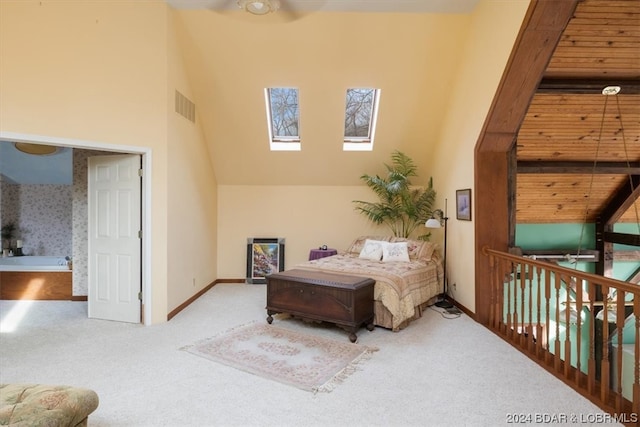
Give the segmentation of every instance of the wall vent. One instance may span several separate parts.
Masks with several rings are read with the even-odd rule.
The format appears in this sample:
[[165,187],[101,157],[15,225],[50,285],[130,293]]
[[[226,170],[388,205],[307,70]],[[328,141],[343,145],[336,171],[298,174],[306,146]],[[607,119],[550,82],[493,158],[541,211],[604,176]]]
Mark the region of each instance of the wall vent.
[[195,104],[176,89],[175,94],[175,110],[176,112],[194,123],[195,123]]

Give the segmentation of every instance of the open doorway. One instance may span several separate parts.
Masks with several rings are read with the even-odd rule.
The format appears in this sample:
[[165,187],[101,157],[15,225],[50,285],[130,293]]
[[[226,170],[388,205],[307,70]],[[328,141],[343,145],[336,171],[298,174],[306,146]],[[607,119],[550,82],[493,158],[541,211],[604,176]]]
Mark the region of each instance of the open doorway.
[[[140,155],[143,170],[149,171],[151,166],[151,150],[146,148],[126,146],[126,147],[88,141],[70,140],[37,136],[0,133],[0,144],[13,144],[19,142],[54,146],[71,150],[73,154],[74,168],[78,168],[81,173],[73,179],[86,183],[87,164],[86,159],[91,156],[98,154],[102,155],[119,154],[135,154]],[[73,279],[79,285],[74,287],[73,299],[86,299],[87,294],[84,290],[88,288],[82,284],[88,280],[87,264],[83,260],[87,253],[86,249],[87,245],[86,223],[79,219],[86,218],[87,203],[82,194],[84,190],[82,185],[76,186],[74,181],[72,192],[72,204],[73,216],[79,218],[78,222],[73,219],[72,236]],[[142,312],[141,321],[146,324],[151,324],[150,252],[149,209],[148,209],[151,190],[150,179],[144,173],[142,178],[141,199],[142,212],[141,219],[142,241],[141,261],[142,265],[140,283],[142,291]]]

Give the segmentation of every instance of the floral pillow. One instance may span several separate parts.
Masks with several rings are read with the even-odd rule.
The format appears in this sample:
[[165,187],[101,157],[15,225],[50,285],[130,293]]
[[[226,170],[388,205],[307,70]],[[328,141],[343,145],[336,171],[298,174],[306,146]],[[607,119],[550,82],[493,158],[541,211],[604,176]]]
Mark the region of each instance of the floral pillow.
[[359,258],[378,261],[382,258],[383,254],[383,248],[389,243],[382,241],[378,241],[374,240],[366,239],[363,247],[359,255]]
[[408,250],[407,242],[400,242],[396,243],[387,243],[383,246],[383,250],[382,257],[383,262],[398,262],[396,261],[409,262],[410,260]]
[[388,241],[392,238],[388,236],[360,236],[354,240],[346,251],[347,254],[359,255],[361,252],[367,240],[384,241]]
[[406,242],[407,244],[409,255],[410,260],[419,260],[430,261],[433,255],[433,253],[437,245],[433,243],[428,241],[414,240],[403,238],[395,237],[390,241],[395,242]]

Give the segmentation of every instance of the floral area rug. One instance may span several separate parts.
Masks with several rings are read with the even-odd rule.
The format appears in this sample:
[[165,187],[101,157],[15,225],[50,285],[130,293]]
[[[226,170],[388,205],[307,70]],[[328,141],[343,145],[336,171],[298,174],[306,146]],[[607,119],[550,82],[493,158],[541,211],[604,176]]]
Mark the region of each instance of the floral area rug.
[[368,358],[376,349],[352,343],[345,337],[345,342],[280,328],[272,325],[255,322],[237,327],[219,335],[197,342],[181,349],[204,358],[305,390],[314,392],[331,390],[357,369],[357,365]]

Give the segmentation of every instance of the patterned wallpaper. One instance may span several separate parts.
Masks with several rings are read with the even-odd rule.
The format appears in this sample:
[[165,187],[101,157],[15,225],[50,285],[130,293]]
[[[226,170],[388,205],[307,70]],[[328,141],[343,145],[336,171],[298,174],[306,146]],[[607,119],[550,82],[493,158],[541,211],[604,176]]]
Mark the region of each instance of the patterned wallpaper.
[[[73,185],[30,184],[26,185],[15,184],[0,176],[0,224],[15,223],[19,229],[18,238],[23,239],[23,252],[27,255],[54,256],[71,256],[73,260],[73,296],[88,296],[88,220],[87,171],[88,157],[98,155],[112,155],[116,153],[91,150],[73,149]],[[15,239],[10,245],[15,248]]]
[[15,248],[16,244],[15,240],[20,238],[23,242],[23,254],[28,255],[51,256],[64,256],[71,255],[72,251],[71,231],[72,227],[71,212],[71,186],[66,185],[33,184],[21,185],[5,182],[2,186],[2,207],[3,224],[13,222],[17,228],[16,235],[11,243],[11,248]]

